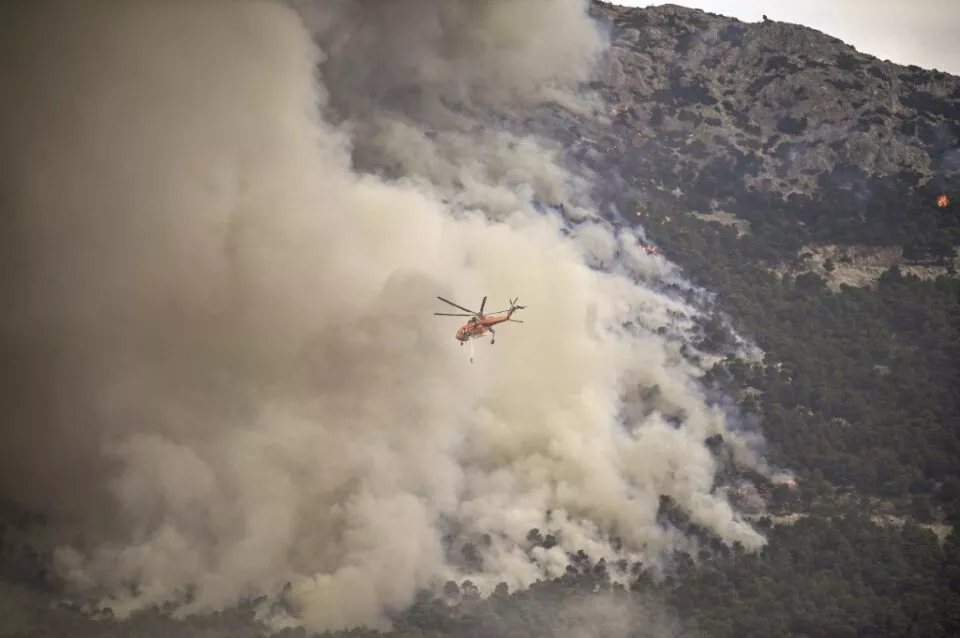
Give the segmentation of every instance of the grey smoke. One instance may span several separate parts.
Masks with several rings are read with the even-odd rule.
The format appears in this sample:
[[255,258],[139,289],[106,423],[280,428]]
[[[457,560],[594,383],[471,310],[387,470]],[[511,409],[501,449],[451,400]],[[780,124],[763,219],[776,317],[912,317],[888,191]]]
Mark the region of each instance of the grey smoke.
[[[3,293],[1,492],[48,515],[60,571],[80,592],[99,596],[120,616],[195,587],[196,598],[177,613],[220,608],[248,595],[277,596],[289,581],[296,618],[273,618],[319,630],[385,623],[385,613],[408,605],[419,589],[468,576],[486,592],[503,580],[513,589],[564,572],[566,550],[614,559],[610,535],[623,537],[625,557],[655,565],[660,555],[696,542],[655,522],[659,494],[668,494],[722,539],[757,549],[765,540],[712,489],[717,467],[702,440],[721,432],[746,462],[763,469],[752,441],[733,432],[725,411],[707,404],[696,385],[700,370],[680,356],[680,342],[655,334],[653,326],[668,326],[673,337],[691,331],[693,311],[642,282],[678,277],[675,269],[641,250],[632,231],[614,233],[598,223],[565,237],[563,220],[534,211],[530,194],[591,214],[583,180],[561,169],[543,142],[470,125],[470,112],[488,99],[502,109],[520,109],[546,98],[589,110],[568,88],[587,76],[603,45],[579,0],[484,2],[351,2],[298,3],[297,10],[271,2],[48,2],[5,6],[0,94]],[[432,316],[438,294],[471,306],[520,296],[526,324],[504,326],[494,347],[480,341],[474,365],[452,337],[457,322]],[[458,572],[442,553],[443,521],[455,521],[466,537],[490,534],[482,575]],[[561,544],[529,561],[523,547],[532,526],[556,535]],[[659,386],[657,410],[639,409],[637,387]],[[588,268],[588,256],[621,253],[609,274]],[[396,181],[358,171],[356,163],[374,170],[391,163]],[[661,414],[683,412],[686,427],[674,428]],[[623,413],[642,415],[622,425]]]

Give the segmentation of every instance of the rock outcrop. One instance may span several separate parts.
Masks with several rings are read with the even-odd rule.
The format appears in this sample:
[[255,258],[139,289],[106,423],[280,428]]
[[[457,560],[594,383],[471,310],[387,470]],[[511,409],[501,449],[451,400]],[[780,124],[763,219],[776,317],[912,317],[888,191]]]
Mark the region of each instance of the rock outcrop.
[[[612,48],[603,63],[600,78],[589,87],[601,95],[608,111],[592,118],[549,107],[523,123],[570,146],[575,160],[608,177],[601,185],[602,198],[620,204],[621,214],[634,215],[634,201],[653,209],[693,213],[736,226],[741,235],[751,226],[775,224],[798,239],[796,254],[819,244],[900,246],[906,263],[950,265],[960,236],[960,77],[877,59],[812,28],[773,21],[749,23],[671,4],[639,9],[595,2],[590,9],[611,33]],[[945,207],[936,205],[941,194],[951,199]]]
[[705,173],[728,171],[748,188],[772,190],[782,194],[817,192],[819,176],[845,170],[863,177],[910,172],[945,184],[960,177],[960,78],[945,73],[898,65],[863,54],[841,41],[807,27],[771,21],[751,24],[670,4],[639,10],[596,2],[597,16],[612,27],[613,49],[598,87],[612,107],[613,122],[605,131],[596,126],[591,132],[623,155],[646,154],[648,168],[673,164],[673,179],[666,186],[694,183],[700,197],[714,196],[722,201],[729,192],[698,177]]

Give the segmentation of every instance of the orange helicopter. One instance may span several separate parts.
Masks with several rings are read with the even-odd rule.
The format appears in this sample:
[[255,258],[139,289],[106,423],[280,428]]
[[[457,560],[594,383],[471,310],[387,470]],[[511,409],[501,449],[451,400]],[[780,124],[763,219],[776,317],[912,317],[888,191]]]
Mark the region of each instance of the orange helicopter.
[[[483,312],[487,298],[483,297],[479,312],[470,310],[439,296],[437,298],[445,303],[464,311],[464,313],[447,313],[437,312],[433,315],[444,316],[454,316],[471,317],[471,319],[461,326],[457,331],[455,336],[461,346],[469,340],[479,338],[489,332],[491,336],[491,344],[495,344],[495,331],[493,327],[498,324],[510,321],[511,322],[524,323],[519,320],[512,319],[513,312],[526,308],[516,304],[518,298],[509,301],[510,309],[494,312],[486,316]],[[495,315],[502,315],[506,312],[506,316],[492,316]]]

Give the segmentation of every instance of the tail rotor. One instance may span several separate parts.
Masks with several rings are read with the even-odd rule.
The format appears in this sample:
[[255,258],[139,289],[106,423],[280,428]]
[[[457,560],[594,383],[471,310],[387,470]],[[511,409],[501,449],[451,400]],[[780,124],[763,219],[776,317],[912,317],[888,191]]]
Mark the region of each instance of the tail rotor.
[[522,306],[517,304],[519,297],[509,300],[510,308],[508,316],[508,321],[520,323],[524,322],[521,320],[512,319],[512,314],[517,310],[522,310],[526,308],[526,306]]

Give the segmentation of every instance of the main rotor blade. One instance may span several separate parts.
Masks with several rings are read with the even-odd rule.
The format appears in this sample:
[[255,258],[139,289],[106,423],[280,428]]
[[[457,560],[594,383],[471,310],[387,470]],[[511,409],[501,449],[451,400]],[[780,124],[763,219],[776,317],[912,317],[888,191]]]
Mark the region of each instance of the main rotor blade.
[[433,313],[434,315],[443,316],[469,317],[473,317],[477,315],[472,314],[456,313]]
[[518,320],[510,318],[512,319],[508,320],[511,322],[524,323],[524,321],[522,320]]
[[484,296],[481,303],[480,309],[478,314],[483,317],[483,312],[487,298],[488,297]]
[[468,313],[472,316],[479,314],[475,312],[441,297],[438,296],[437,298],[442,301],[463,311]]
[[512,310],[516,310],[520,309],[516,304],[519,298],[509,300],[511,304],[512,308],[489,313],[487,316],[491,316],[497,314],[507,313]]

